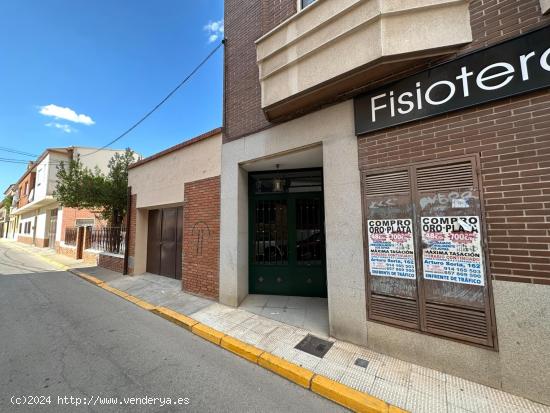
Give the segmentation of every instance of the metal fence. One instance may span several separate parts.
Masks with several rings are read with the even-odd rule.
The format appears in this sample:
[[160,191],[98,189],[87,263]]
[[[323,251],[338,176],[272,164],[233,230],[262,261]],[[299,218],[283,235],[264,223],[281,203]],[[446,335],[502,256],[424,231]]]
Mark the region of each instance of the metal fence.
[[66,245],[75,246],[76,246],[77,242],[77,234],[78,228],[74,227],[70,227],[65,229],[65,237],[64,241]]
[[85,242],[85,248],[90,248],[101,251],[116,254],[124,254],[126,247],[126,229],[123,225],[122,227],[109,227],[87,228],[86,234],[87,234]]

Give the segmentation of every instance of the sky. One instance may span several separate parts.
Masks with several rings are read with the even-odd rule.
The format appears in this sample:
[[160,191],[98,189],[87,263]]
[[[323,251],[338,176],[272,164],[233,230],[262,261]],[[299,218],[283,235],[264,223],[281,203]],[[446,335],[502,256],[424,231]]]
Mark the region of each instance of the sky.
[[[223,0],[18,0],[0,2],[0,146],[39,155],[48,147],[82,146],[97,147],[106,144],[123,132],[164,98],[223,39]],[[220,126],[222,121],[223,65],[223,52],[221,48],[173,97],[136,129],[111,147],[116,148],[131,148],[143,156],[147,156]],[[26,168],[24,164],[0,162],[0,188],[2,192],[19,178]],[[33,158],[0,150],[0,158],[32,160]]]

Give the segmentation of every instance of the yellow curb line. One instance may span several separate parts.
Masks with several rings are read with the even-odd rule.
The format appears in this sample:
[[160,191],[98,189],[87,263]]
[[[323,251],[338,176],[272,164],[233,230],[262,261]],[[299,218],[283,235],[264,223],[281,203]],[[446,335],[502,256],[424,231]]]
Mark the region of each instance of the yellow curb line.
[[151,310],[154,313],[190,331],[194,325],[198,324],[198,322],[189,317],[174,311],[165,307],[157,307]]
[[8,241],[2,240],[2,243],[8,244],[19,250],[39,258],[48,263],[61,269],[66,270],[71,268],[67,266],[66,265],[54,260],[37,253],[26,248],[18,245],[16,243],[17,241],[10,242]]
[[258,364],[263,367],[307,389],[311,388],[311,381],[315,374],[310,370],[297,365],[284,359],[266,352],[259,358]]
[[112,293],[180,326],[209,341],[239,356],[279,375],[321,396],[345,407],[355,412],[366,413],[405,413],[406,411],[368,394],[359,391],[323,376],[316,374],[312,371],[248,344],[205,325],[189,317],[165,307],[158,307],[118,289],[110,286],[105,282],[93,276],[71,268],[65,265],[19,246],[13,245],[18,249],[36,256],[51,264],[63,269],[103,289]]
[[98,279],[98,278],[80,271],[72,269],[70,269],[67,271],[91,283],[99,286],[105,283],[103,282],[105,281]]
[[225,336],[225,334],[203,324],[198,323],[191,327],[193,328],[190,330],[195,334],[219,346],[223,337]]
[[256,364],[258,364],[259,358],[264,352],[264,351],[253,346],[243,342],[233,337],[226,335],[222,339],[220,344],[222,348],[226,349],[243,358]]

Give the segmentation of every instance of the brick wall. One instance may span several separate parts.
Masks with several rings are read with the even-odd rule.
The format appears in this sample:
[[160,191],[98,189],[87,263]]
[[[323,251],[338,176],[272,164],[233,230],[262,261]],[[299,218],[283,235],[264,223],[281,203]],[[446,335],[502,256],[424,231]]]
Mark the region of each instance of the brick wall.
[[131,264],[135,255],[136,230],[136,219],[137,211],[136,207],[137,203],[137,194],[133,194],[130,198],[130,222],[128,227],[129,233],[128,257],[129,257],[128,270],[128,274],[133,274],[133,267]]
[[[225,48],[225,65],[224,142],[228,142],[272,126],[266,119],[261,108],[259,74],[256,62],[256,49],[254,41],[296,12],[296,0],[266,0],[262,1],[252,0],[225,0],[225,34],[227,41]],[[550,24],[550,15],[542,16],[539,0],[473,0],[470,4],[470,10],[473,41],[456,54],[461,54],[496,43],[541,26]],[[319,105],[333,103],[350,98],[354,95],[379,86],[381,82],[373,82],[348,94],[335,98],[329,102],[319,102]],[[426,66],[413,67],[390,78],[383,79],[384,84],[421,70]]]
[[225,49],[225,66],[224,143],[253,132],[270,126],[263,113],[260,102],[260,88],[256,58],[256,50],[254,42],[264,34],[295,13],[297,4],[296,0],[225,0],[225,13],[224,22],[226,42]]
[[42,248],[44,248],[48,247],[49,243],[49,239],[45,239],[37,238],[35,240],[35,246]]
[[67,256],[71,258],[76,259],[76,247],[67,246],[63,246],[58,242],[56,242],[56,253],[59,254]]
[[87,209],[78,209],[66,207],[63,207],[62,221],[61,228],[61,240],[65,240],[65,232],[66,228],[70,228],[75,226],[77,219],[96,219],[96,225],[100,225],[105,222],[97,218],[95,213]]
[[540,0],[475,0],[470,3],[470,15],[473,38],[473,42],[465,47],[464,50],[469,50],[484,47],[519,35],[536,27],[550,23],[550,15],[542,15],[540,4]]
[[184,190],[184,220],[183,253],[182,284],[184,290],[196,294],[212,298],[218,300],[219,286],[219,245],[220,223],[220,176],[187,183]]
[[[31,202],[29,199],[30,191],[34,189],[36,173],[34,172],[29,172],[25,177],[19,184],[18,188],[19,194],[19,200],[16,207],[20,208]],[[24,189],[27,188],[27,191]]]
[[98,266],[109,269],[116,272],[123,273],[124,258],[111,255],[107,255],[100,253],[98,256]]
[[33,239],[32,237],[22,236],[20,234],[17,238],[17,241],[23,243],[31,245],[33,244]]
[[482,179],[488,234],[490,268],[494,279],[513,281],[550,284],[550,89],[483,105],[478,107],[396,127],[359,138],[359,166],[368,169],[477,153],[480,157]]

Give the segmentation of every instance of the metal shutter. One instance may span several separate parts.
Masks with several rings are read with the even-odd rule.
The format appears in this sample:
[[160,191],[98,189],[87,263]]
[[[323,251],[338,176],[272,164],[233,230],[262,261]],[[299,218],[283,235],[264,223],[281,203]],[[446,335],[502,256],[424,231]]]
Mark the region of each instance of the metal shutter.
[[[478,176],[476,172],[477,158],[472,158],[425,163],[382,171],[362,171],[363,205],[365,220],[365,248],[368,307],[369,319],[418,330],[424,332],[489,347],[496,347],[496,335],[493,317],[490,284],[486,269],[485,244]],[[387,245],[385,235],[375,236],[372,230],[376,222],[385,223],[407,218],[412,220],[414,247],[415,279],[386,275],[374,267],[383,267],[372,255],[388,256],[388,262],[395,261],[392,254],[383,255],[379,246]],[[437,233],[438,226],[426,225],[430,222],[443,222],[446,229]],[[438,254],[449,254],[444,267]]]
[[[491,347],[494,343],[492,328],[491,308],[486,265],[484,232],[481,207],[479,185],[477,177],[475,158],[414,167],[413,172],[416,178],[414,197],[420,248],[418,269],[419,275],[421,300],[422,324],[425,331],[444,336]],[[461,282],[440,281],[426,278],[423,259],[425,252],[429,250],[422,228],[422,218],[433,217],[453,219],[462,219],[465,223],[469,217],[474,217],[478,231],[474,234],[456,224],[450,234],[459,237],[462,230],[467,235],[471,233],[473,241],[468,241],[470,246],[464,246],[465,251],[475,250],[464,255],[475,255],[475,258],[456,258],[456,263],[471,259],[472,263],[466,265],[480,265],[478,276],[483,277],[481,285],[474,285]],[[473,282],[471,278],[465,275],[464,279]],[[454,244],[461,247],[458,241]]]
[[368,306],[369,318],[414,329],[420,328],[416,279],[408,279],[395,276],[386,276],[374,275],[378,272],[373,267],[376,263],[370,253],[376,240],[373,234],[369,234],[369,224],[379,222],[381,226],[389,220],[412,219],[412,208],[409,170],[403,170],[377,174],[364,174],[363,181],[365,198],[364,205],[367,216],[366,232],[365,237],[367,241],[367,265],[369,293]]

